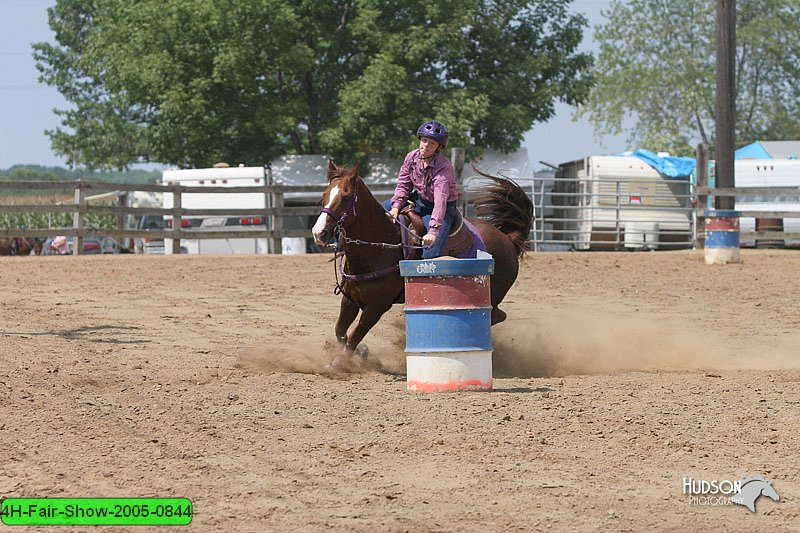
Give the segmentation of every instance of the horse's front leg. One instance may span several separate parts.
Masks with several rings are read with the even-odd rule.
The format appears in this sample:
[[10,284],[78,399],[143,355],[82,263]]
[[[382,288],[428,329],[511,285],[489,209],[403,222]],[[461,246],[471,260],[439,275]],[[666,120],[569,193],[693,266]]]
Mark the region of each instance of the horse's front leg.
[[[365,306],[361,313],[358,323],[347,338],[344,347],[344,354],[335,358],[330,365],[332,368],[336,368],[344,360],[348,360],[352,357],[353,353],[357,351],[359,344],[364,338],[371,328],[377,323],[380,318],[392,305],[387,306],[377,306],[375,305]],[[362,351],[359,350],[359,354],[362,360],[366,360],[366,350]]]
[[354,321],[359,311],[358,305],[352,300],[346,296],[342,295],[339,315],[335,327],[335,335],[337,340],[340,344],[345,345],[347,341],[347,332],[350,326]]
[[[356,326],[350,334],[345,345],[345,350],[352,354],[369,331],[378,321],[381,317],[391,306],[387,307],[381,306],[372,305],[364,307],[358,322]],[[366,352],[361,356],[366,359]]]

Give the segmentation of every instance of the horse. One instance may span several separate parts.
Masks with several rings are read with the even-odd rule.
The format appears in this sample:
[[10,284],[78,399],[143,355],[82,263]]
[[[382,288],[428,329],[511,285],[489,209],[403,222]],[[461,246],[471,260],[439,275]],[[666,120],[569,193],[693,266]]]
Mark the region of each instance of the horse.
[[[404,280],[399,273],[399,262],[411,246],[403,243],[403,225],[394,222],[360,177],[358,164],[351,168],[338,166],[330,159],[327,171],[327,187],[323,194],[321,212],[311,232],[317,245],[325,246],[337,239],[334,262],[343,251],[344,259],[336,272],[336,292],[341,294],[340,310],[334,329],[336,338],[343,348],[343,354],[336,356],[329,366],[333,368],[346,361],[358,350],[362,360],[366,359],[366,348],[358,346],[370,330],[395,303],[404,303]],[[527,248],[526,243],[533,220],[533,206],[531,200],[519,186],[512,181],[484,173],[473,166],[476,172],[490,180],[475,201],[476,213],[483,218],[466,218],[477,231],[487,250],[494,258],[494,273],[491,277],[491,325],[502,322],[507,316],[498,306],[517,278],[520,263]],[[355,327],[347,333],[360,311],[360,317]]]
[[18,237],[4,237],[0,239],[0,256],[25,256],[30,255],[32,251],[36,255],[41,255],[44,241],[43,239],[27,237],[28,238]]

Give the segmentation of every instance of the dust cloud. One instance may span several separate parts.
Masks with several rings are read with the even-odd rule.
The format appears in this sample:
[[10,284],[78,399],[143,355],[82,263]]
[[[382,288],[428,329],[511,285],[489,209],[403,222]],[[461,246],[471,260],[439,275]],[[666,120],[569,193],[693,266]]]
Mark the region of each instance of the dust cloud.
[[738,347],[734,339],[720,337],[705,331],[692,331],[685,326],[678,326],[662,321],[600,317],[593,315],[564,314],[541,319],[523,328],[518,324],[502,324],[493,329],[494,363],[494,377],[547,377],[583,374],[601,374],[634,371],[698,369],[714,370],[775,369],[800,368],[800,335],[776,345],[757,349]]
[[328,366],[335,355],[332,343],[322,343],[306,338],[297,338],[290,343],[276,342],[263,346],[254,347],[239,356],[238,366],[246,371],[258,374],[279,373],[295,373],[318,374],[333,372]]
[[398,314],[397,316],[387,316],[385,322],[380,323],[369,333],[364,342],[359,347],[360,351],[366,349],[366,357],[363,361],[357,353],[348,359],[340,358],[335,369],[330,367],[330,363],[343,353],[341,345],[334,341],[332,333],[329,339],[323,340],[316,338],[299,336],[288,341],[282,339],[275,341],[268,345],[254,347],[239,356],[238,367],[253,373],[291,373],[324,374],[334,378],[343,374],[379,373],[396,375],[405,373],[405,336],[403,316]]
[[[573,313],[562,313],[543,318],[539,316],[530,323],[506,322],[492,328],[494,377],[544,377],[660,370],[764,370],[800,368],[800,336],[786,337],[775,344],[756,347],[743,345],[738,339],[716,335],[711,331],[693,330],[689,325],[660,320],[651,320]],[[335,370],[328,365],[343,352],[341,346],[331,339],[298,336],[289,340],[279,339],[268,345],[254,347],[239,357],[239,367],[251,373],[299,373],[328,375],[333,378],[349,374],[380,373],[398,375],[405,374],[405,334],[402,314],[397,313],[378,324],[365,339],[368,350],[366,361],[355,355],[348,360],[340,360]]]

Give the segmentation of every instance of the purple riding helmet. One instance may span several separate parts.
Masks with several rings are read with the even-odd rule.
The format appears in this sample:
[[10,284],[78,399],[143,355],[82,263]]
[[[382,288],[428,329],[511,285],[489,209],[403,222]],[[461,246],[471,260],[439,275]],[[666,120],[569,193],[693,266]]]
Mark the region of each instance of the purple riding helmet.
[[421,125],[417,131],[417,137],[419,138],[424,136],[431,138],[445,146],[447,144],[449,136],[448,132],[445,126],[436,120],[431,120]]

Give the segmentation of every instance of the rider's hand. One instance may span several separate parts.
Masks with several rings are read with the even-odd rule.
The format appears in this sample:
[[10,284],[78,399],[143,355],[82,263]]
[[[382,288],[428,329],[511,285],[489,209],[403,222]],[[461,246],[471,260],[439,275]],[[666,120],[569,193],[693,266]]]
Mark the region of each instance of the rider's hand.
[[393,222],[397,223],[397,219],[399,211],[397,207],[392,207],[388,213],[388,214],[390,218]]
[[422,243],[423,247],[428,248],[432,247],[435,243],[436,237],[430,234],[425,234],[422,239]]

